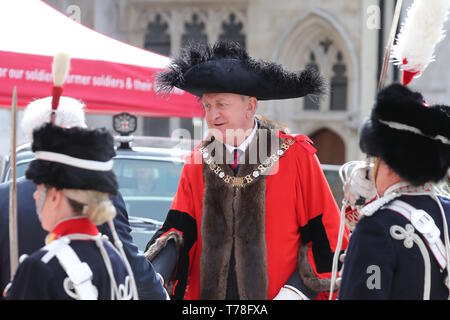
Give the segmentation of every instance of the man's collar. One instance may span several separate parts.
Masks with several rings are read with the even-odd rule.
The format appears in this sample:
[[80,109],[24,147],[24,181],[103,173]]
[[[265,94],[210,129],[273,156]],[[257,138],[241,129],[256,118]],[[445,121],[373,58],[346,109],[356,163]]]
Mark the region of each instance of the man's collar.
[[84,234],[94,236],[99,233],[97,227],[91,222],[87,216],[83,215],[81,216],[74,216],[66,218],[61,220],[47,236],[45,242],[47,244],[54,240],[67,235],[76,233],[77,234]]
[[398,193],[402,194],[419,193],[423,193],[431,192],[433,188],[433,184],[429,182],[422,185],[417,186],[413,186],[413,185],[405,181],[401,181],[392,185],[384,191],[384,196],[388,195],[395,192]]
[[384,195],[387,195],[396,191],[401,188],[405,187],[409,185],[409,183],[404,181],[400,181],[400,182],[395,183],[387,188],[384,193]]
[[252,141],[255,135],[258,128],[258,123],[255,119],[254,124],[255,122],[254,127],[252,131],[249,136],[245,139],[241,145],[237,147],[227,144],[225,144],[226,147],[228,152],[233,153],[235,149],[237,149],[241,151],[241,153],[245,153],[246,150],[249,145]]

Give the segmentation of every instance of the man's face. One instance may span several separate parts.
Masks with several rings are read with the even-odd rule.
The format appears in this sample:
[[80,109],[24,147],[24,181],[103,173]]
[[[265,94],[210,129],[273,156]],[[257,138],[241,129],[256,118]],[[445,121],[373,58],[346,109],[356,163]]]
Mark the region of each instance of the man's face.
[[[253,117],[256,106],[256,98],[252,97],[248,97],[231,93],[207,93],[209,94],[204,94],[201,100],[206,112],[206,116],[205,117],[209,128],[213,133],[214,136],[222,141],[230,141],[226,138],[228,130],[228,136],[234,132],[251,129],[253,128]],[[221,137],[216,136],[220,133]]]
[[[41,211],[40,215],[40,219],[43,229],[49,232],[53,229],[57,222],[58,216],[55,212],[54,207],[56,189],[52,188],[47,188],[45,194],[43,191],[45,187],[43,184],[37,185],[36,190],[33,195],[34,201],[35,199],[36,209],[39,205],[39,201],[42,201]],[[46,197],[42,199],[41,197]]]

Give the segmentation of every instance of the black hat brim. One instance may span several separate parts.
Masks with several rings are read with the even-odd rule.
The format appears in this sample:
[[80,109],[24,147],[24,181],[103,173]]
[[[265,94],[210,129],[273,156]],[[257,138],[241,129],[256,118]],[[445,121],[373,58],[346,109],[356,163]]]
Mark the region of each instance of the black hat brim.
[[199,97],[206,93],[232,93],[255,97],[260,100],[270,100],[287,99],[303,97],[307,95],[320,96],[326,92],[326,85],[324,80],[316,70],[311,68],[298,72],[292,72],[285,69],[280,65],[272,62],[267,62],[250,58],[245,50],[235,43],[227,41],[220,41],[211,47],[205,44],[190,45],[184,49],[180,57],[173,60],[169,68],[158,75],[157,80],[160,91],[169,92],[175,87],[189,92]]

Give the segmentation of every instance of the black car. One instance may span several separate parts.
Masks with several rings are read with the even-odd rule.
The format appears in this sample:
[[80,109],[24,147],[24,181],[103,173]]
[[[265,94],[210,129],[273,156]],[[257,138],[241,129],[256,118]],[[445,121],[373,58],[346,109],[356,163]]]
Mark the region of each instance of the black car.
[[[144,250],[145,246],[151,237],[164,221],[177,189],[183,163],[183,156],[188,152],[175,148],[140,147],[124,148],[119,147],[116,151],[116,156],[114,160],[114,170],[118,179],[120,191],[126,204],[133,237],[140,250]],[[325,174],[331,189],[339,206],[342,200],[342,185],[338,174],[339,166],[335,165],[322,165]],[[29,163],[35,158],[28,146],[23,146],[17,153],[17,177],[24,176]],[[1,182],[9,181],[10,177],[9,159],[5,157],[3,169],[0,174]]]
[[[161,226],[169,209],[177,188],[183,164],[183,154],[188,153],[175,148],[143,147],[123,148],[118,147],[116,151],[116,156],[114,160],[114,168],[119,184],[119,189],[126,204],[133,236],[140,249],[144,249],[146,244],[155,231]],[[24,176],[29,163],[34,159],[34,154],[30,151],[29,144],[19,147],[17,153],[17,178]],[[11,171],[8,156],[2,160],[2,170],[0,174],[0,182],[5,182],[10,180]]]

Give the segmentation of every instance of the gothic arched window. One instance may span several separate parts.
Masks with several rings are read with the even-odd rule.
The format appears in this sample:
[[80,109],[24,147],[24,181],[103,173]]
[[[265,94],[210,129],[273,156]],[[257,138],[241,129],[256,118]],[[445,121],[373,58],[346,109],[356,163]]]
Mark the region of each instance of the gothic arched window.
[[347,110],[347,95],[348,79],[346,73],[347,68],[343,60],[343,56],[340,50],[337,55],[337,62],[333,66],[333,76],[331,80],[331,91],[330,110]]
[[181,46],[183,47],[190,43],[196,43],[198,42],[203,43],[207,43],[207,36],[205,30],[205,23],[200,20],[198,14],[193,14],[192,17],[191,22],[185,22],[185,30],[181,38]]
[[[308,94],[305,98],[304,106],[304,110],[319,110],[319,103],[318,99],[311,98]],[[316,61],[315,53],[311,51],[310,56],[310,60],[308,64],[307,63],[307,68],[311,68],[317,72],[319,72],[319,66]]]
[[160,14],[157,14],[154,21],[151,21],[148,23],[144,46],[147,49],[151,51],[162,55],[169,56],[171,51],[171,42],[168,23],[163,20]]
[[[167,56],[171,55],[171,40],[168,22],[163,20],[162,16],[160,14],[156,14],[154,20],[148,23],[145,38],[144,47],[152,52]],[[149,136],[169,136],[169,118],[162,118],[144,117],[143,124],[143,134]]]
[[239,43],[242,47],[246,48],[246,37],[243,31],[244,26],[242,22],[238,21],[235,14],[231,13],[229,16],[229,20],[222,22],[221,30],[223,30],[219,36],[219,40],[230,40]]

